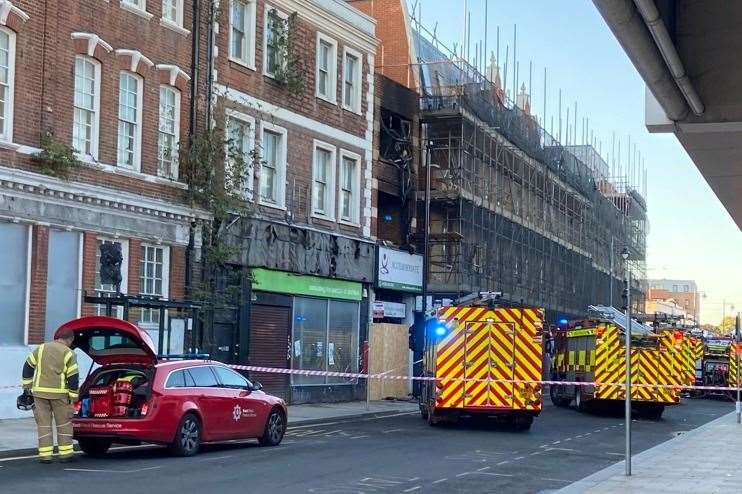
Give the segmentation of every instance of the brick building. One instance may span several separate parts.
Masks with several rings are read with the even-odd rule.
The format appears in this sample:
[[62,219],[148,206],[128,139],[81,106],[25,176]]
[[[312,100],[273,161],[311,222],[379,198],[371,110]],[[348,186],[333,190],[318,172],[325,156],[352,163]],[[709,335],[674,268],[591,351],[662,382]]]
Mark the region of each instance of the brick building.
[[701,299],[701,295],[694,280],[658,279],[647,280],[648,289],[646,297],[648,304],[652,301],[673,301],[686,313],[688,318],[693,320],[699,325]]
[[[190,206],[186,196],[187,186],[178,169],[178,143],[185,142],[203,103],[195,104],[192,88],[202,89],[204,77],[194,73],[192,57],[205,38],[206,2],[202,2],[203,12],[194,12],[192,1],[118,0],[59,0],[51,3],[32,0],[1,0],[0,5],[0,235],[0,286],[5,294],[0,304],[5,321],[0,333],[1,385],[15,384],[29,347],[49,337],[62,321],[99,310],[82,302],[83,291],[111,291],[113,287],[100,284],[97,269],[98,246],[103,242],[120,243],[124,256],[122,292],[182,299],[186,284],[186,263],[193,250],[192,226],[209,215]],[[78,168],[66,168],[63,154],[72,148],[83,165]],[[145,327],[153,322],[151,312],[131,316]],[[49,157],[45,166],[33,157],[43,151]],[[0,406],[0,417],[15,412]],[[49,173],[70,173],[66,180]],[[0,403],[13,404],[3,394]],[[193,32],[201,33],[195,45]]]
[[[368,320],[368,302],[374,276],[374,247],[372,230],[375,214],[372,204],[372,166],[375,35],[375,21],[340,0],[220,0],[214,4],[221,15],[215,16],[212,83],[213,125],[227,135],[230,148],[243,156],[250,167],[244,193],[252,212],[229,225],[228,234],[241,253],[234,266],[240,274],[240,327],[237,335],[214,334],[220,358],[259,365],[310,370],[355,371],[359,368]],[[311,376],[255,375],[268,390],[296,402],[351,399],[364,391],[348,380]]]

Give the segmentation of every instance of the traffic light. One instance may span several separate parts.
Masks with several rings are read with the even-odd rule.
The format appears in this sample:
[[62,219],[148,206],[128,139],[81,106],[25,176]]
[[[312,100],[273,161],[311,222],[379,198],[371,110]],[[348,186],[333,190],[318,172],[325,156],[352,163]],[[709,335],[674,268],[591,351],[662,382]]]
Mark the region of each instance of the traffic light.
[[104,242],[99,246],[100,254],[100,280],[101,284],[113,284],[117,293],[120,292],[120,285],[122,281],[121,266],[123,259],[121,248],[121,244],[110,242]]

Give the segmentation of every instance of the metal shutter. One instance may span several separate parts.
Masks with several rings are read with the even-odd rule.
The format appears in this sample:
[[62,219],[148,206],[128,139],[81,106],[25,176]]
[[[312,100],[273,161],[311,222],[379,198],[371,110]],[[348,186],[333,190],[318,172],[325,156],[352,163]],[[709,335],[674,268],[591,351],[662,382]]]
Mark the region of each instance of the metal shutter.
[[[290,319],[290,308],[261,305],[253,305],[251,309],[249,350],[248,357],[249,365],[279,368],[288,368],[288,358]],[[263,384],[265,391],[289,401],[289,376],[285,374],[250,372],[250,378]]]

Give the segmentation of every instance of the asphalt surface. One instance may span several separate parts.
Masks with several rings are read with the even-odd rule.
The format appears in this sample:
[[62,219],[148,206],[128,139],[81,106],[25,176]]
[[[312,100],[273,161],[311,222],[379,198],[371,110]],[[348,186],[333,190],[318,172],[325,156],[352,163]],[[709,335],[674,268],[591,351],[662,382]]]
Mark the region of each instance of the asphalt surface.
[[[272,448],[261,448],[254,443],[206,445],[200,454],[191,458],[172,458],[163,448],[145,447],[116,450],[101,460],[78,455],[74,464],[39,465],[34,458],[0,460],[0,484],[2,492],[56,493],[61,492],[108,494],[142,492],[162,494],[192,492],[244,493],[308,493],[331,494],[380,493],[468,493],[489,492],[532,493],[556,490],[622,459],[624,447],[624,427],[620,414],[583,414],[571,409],[555,408],[548,402],[529,432],[515,432],[487,423],[467,421],[454,425],[431,427],[416,414],[402,414],[377,418],[368,418],[289,428],[283,445]],[[634,452],[639,452],[701,425],[734,409],[730,402],[703,400],[684,400],[682,405],[667,409],[662,421],[634,420]]]

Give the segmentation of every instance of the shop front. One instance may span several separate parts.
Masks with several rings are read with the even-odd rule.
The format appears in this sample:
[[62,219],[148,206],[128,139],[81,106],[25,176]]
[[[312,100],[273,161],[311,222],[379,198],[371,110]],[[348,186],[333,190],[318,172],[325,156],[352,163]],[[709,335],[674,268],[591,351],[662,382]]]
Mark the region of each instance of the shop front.
[[[298,274],[255,267],[252,271],[252,280],[248,361],[252,365],[293,369],[301,371],[359,372],[361,358],[361,342],[366,339],[368,306],[364,285],[358,282]],[[261,382],[267,390],[295,403],[345,401],[364,398],[366,384],[355,379],[317,375],[266,373],[255,373],[251,377]]]
[[[372,373],[387,373],[412,375],[414,358],[409,349],[409,331],[414,322],[415,298],[422,292],[423,256],[379,245],[376,266],[376,285],[372,307],[372,318],[374,323],[369,330],[369,368]],[[404,398],[412,391],[411,382],[402,380],[390,381],[380,381],[372,383],[371,399]]]

